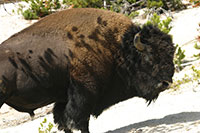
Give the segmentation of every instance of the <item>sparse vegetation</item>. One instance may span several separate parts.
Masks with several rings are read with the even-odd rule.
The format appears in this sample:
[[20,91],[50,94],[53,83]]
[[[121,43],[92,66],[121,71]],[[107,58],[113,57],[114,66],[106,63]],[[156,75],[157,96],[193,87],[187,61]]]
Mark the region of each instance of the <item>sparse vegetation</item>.
[[[197,42],[194,44],[194,48],[198,50],[200,50],[200,46]],[[197,54],[192,55],[198,59],[200,59],[200,53],[198,54]]]
[[194,48],[198,50],[200,50],[200,46],[197,42],[194,44]]
[[189,77],[186,73],[183,78],[178,80],[174,80],[174,81],[171,87],[172,90],[175,91],[179,90],[181,85],[184,84],[188,83],[192,81],[192,79],[193,78]]
[[155,12],[152,17],[148,20],[146,24],[148,25],[151,24],[158,27],[160,30],[166,33],[169,33],[172,27],[170,24],[172,20],[170,17],[168,17],[164,20],[161,20],[159,14],[158,16]]
[[196,80],[200,79],[200,70],[198,70],[193,66],[192,65],[193,75],[193,79]]
[[132,13],[128,15],[129,14],[124,14],[127,16],[132,19],[139,15],[139,12],[135,11],[133,12]]
[[21,0],[23,1],[29,4],[29,5],[28,9],[24,10],[24,7],[20,5],[18,11],[23,15],[25,19],[37,19],[45,16],[50,14],[54,12],[55,10],[60,9],[62,4],[70,6],[71,5],[73,5],[73,8],[89,8],[87,7],[94,8],[101,8],[110,10],[115,12],[119,12],[124,14],[130,17],[131,18],[133,18],[138,15],[137,9],[138,10],[146,7],[150,9],[151,8],[159,8],[159,7],[163,8],[167,10],[171,8],[171,7],[168,6],[171,5],[174,7],[177,7],[177,4],[178,2],[180,6],[181,4],[180,0],[173,0],[169,2],[168,2],[165,0],[149,0],[145,1],[137,0],[117,0],[115,1],[107,0],[61,0],[63,1],[57,0]]
[[54,126],[50,121],[49,123],[45,117],[44,120],[40,123],[40,127],[38,129],[38,133],[51,133],[51,131]]
[[147,6],[148,8],[152,8],[155,7],[156,8],[163,7],[163,1],[161,0],[147,0]]
[[164,9],[173,11],[178,10],[186,9],[186,7],[182,2],[182,0],[169,0],[171,1],[167,0],[162,0],[163,2],[163,7]]
[[186,84],[190,82],[198,82],[199,84],[200,74],[200,70],[196,69],[193,65],[192,68],[191,66],[192,72],[190,76],[186,74],[184,76],[182,79],[174,80],[173,85],[172,83],[171,89],[174,91],[176,91],[180,89],[181,85]]
[[182,50],[182,48],[178,46],[178,44],[174,47],[176,47],[176,51],[175,55],[174,62],[176,69],[177,70],[179,71],[183,69],[184,68],[180,65],[182,64],[185,57],[185,50]]
[[25,19],[37,19],[45,16],[50,14],[55,10],[59,9],[61,6],[61,4],[59,0],[21,0],[29,4],[29,8],[25,10],[22,9],[25,7],[21,6],[23,5],[19,6],[18,12],[22,14],[23,15]]
[[[103,0],[65,0],[62,2],[68,5],[73,5],[75,9],[76,8],[90,8],[88,7],[97,8],[101,8],[105,5],[103,5]],[[109,2],[109,0],[106,1]]]

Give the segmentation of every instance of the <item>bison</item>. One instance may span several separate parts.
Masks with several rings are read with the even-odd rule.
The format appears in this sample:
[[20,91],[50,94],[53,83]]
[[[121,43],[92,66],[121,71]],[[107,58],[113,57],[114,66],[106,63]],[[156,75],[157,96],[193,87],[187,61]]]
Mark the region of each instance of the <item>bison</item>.
[[150,25],[145,25],[141,27],[135,24],[128,18],[123,15],[104,10],[88,8],[82,9],[72,9],[66,10],[47,16],[36,23],[14,35],[0,45],[0,107],[5,103],[19,111],[28,113],[34,117],[34,110],[54,102],[53,114],[55,123],[58,124],[58,129],[63,130],[67,133],[73,132],[73,129],[81,130],[82,133],[89,133],[88,126],[90,115],[97,117],[106,109],[119,102],[136,96],[146,99],[149,103],[157,98],[159,93],[167,89],[172,80],[174,69],[173,58],[175,49],[171,37],[165,33],[161,32],[157,27]]

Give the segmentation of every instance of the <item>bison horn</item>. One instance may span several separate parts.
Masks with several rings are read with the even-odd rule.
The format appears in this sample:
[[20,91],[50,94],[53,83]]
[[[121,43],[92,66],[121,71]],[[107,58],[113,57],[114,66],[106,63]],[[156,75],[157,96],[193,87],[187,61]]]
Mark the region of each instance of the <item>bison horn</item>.
[[139,51],[143,51],[145,49],[145,45],[141,42],[140,37],[140,32],[136,34],[134,38],[134,45]]

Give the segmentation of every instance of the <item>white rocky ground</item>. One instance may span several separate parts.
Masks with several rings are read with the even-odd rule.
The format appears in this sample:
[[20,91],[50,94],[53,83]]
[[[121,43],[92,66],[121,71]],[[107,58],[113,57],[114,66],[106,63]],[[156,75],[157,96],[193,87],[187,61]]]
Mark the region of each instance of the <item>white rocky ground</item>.
[[[90,129],[91,133],[161,133],[200,133],[200,86],[197,81],[193,81],[183,85],[182,84],[176,92],[171,89],[161,93],[159,97],[156,102],[147,107],[145,100],[139,98],[133,98],[124,102],[118,104],[114,106],[107,110],[96,119],[91,116],[90,125]],[[200,51],[194,49],[194,40],[200,33],[196,30],[199,28],[200,16],[200,7],[173,13],[173,28],[170,33],[173,35],[174,42],[179,44],[182,48],[186,50],[187,59],[192,59],[193,54],[199,53]],[[24,113],[20,113],[5,105],[0,109],[0,133],[37,133],[40,125],[44,118],[44,114],[49,111],[52,107],[51,105],[45,108],[39,109],[36,112],[36,117],[38,118],[31,121],[29,115]],[[0,5],[0,43],[8,38],[13,34],[28,26],[35,21],[27,21],[22,19],[22,16],[18,15],[10,15],[4,11],[2,5]],[[174,81],[181,78],[185,74],[192,76],[191,66],[189,66],[179,73],[176,73],[174,77]],[[6,4],[6,9],[11,13],[12,8],[17,8],[12,4]],[[52,113],[45,115],[48,121],[53,122]],[[197,68],[200,66],[200,61],[197,61],[192,64]],[[52,131],[56,131],[55,127]],[[25,123],[25,121],[29,121]]]

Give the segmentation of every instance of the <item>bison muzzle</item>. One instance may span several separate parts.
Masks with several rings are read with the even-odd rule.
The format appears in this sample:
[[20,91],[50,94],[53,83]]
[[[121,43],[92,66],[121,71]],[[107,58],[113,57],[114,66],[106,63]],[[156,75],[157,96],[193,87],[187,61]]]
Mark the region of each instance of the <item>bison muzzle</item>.
[[42,107],[51,103],[55,103],[53,111],[55,124],[57,122],[59,130],[63,130],[67,133],[71,133],[75,129],[81,130],[82,133],[89,133],[88,126],[90,115],[97,117],[107,108],[121,101],[137,96],[146,99],[149,103],[157,98],[160,92],[168,88],[169,84],[172,83],[172,77],[174,73],[174,69],[173,58],[175,49],[170,36],[162,32],[157,28],[151,25],[146,25],[142,27],[136,25],[128,18],[121,14],[99,9],[70,9],[47,16],[36,23],[14,35],[0,45],[0,107],[5,103],[19,111],[28,113],[33,116],[35,109]]

